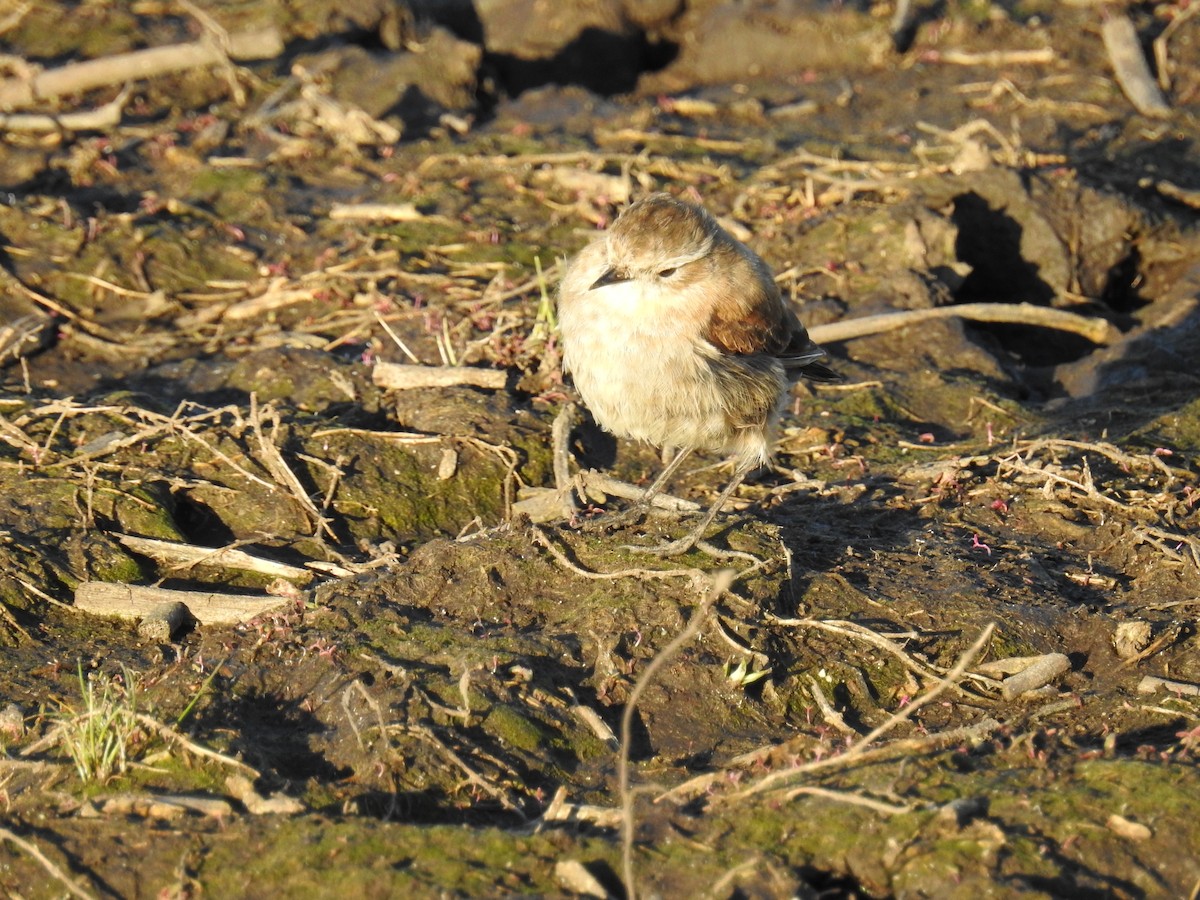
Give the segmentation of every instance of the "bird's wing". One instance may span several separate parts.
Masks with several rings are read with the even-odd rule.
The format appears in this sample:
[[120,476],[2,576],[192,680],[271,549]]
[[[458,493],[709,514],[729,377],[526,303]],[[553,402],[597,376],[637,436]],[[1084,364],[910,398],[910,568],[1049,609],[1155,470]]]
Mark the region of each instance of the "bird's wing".
[[830,382],[843,380],[838,374],[820,362],[828,356],[825,351],[811,339],[794,311],[784,302],[772,279],[747,279],[744,287],[734,299],[727,298],[713,307],[705,334],[706,341],[727,354],[746,355],[762,354],[777,357],[793,378],[801,376],[817,381]]
[[760,354],[777,355],[789,345],[793,325],[799,324],[784,303],[766,265],[747,251],[745,256],[729,254],[731,261],[726,271],[741,268],[746,274],[736,279],[737,290],[723,295],[712,305],[705,335],[706,340],[719,350],[729,354],[742,355]]

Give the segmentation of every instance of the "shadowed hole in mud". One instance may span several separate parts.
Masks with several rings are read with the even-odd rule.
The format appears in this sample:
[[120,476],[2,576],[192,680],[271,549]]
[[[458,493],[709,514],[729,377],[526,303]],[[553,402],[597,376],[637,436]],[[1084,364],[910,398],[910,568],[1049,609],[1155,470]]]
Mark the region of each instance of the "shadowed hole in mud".
[[983,197],[973,191],[954,197],[951,219],[959,231],[955,247],[958,258],[973,267],[957,292],[959,302],[1024,302],[1045,305],[1053,299],[1054,291],[1038,274],[1038,266],[1022,257],[1021,251],[1022,225],[1003,210],[993,209]]
[[[954,197],[954,208],[951,218],[959,230],[955,249],[959,259],[973,267],[954,296],[960,303],[995,302],[1029,303],[1042,306],[1051,306],[1057,292],[1039,275],[1039,265],[1022,255],[1023,226],[1004,210],[992,207],[985,198],[972,191]],[[971,323],[968,327],[977,334],[989,336],[1009,355],[1027,366],[1048,368],[1084,358],[1096,349],[1096,344],[1081,336],[1050,329],[1020,325]],[[1099,300],[1103,312],[1120,327],[1127,328],[1132,324],[1129,314],[1147,303],[1137,292],[1140,281],[1140,257],[1135,249],[1111,267]]]
[[[545,85],[578,85],[602,96],[612,96],[633,91],[642,73],[659,71],[667,66],[677,56],[678,48],[674,43],[650,41],[642,32],[626,35],[594,28],[587,28],[551,58],[530,60],[503,53],[488,53],[485,60],[497,73],[498,79],[505,90],[514,96],[527,90]],[[599,59],[606,60],[605,66],[595,64]]]
[[[809,866],[802,866],[795,871],[798,876],[810,890],[800,896],[837,897],[858,897],[871,895],[859,882],[848,876],[836,874]],[[737,893],[733,896],[743,896]]]
[[[548,85],[579,85],[603,97],[632,92],[643,74],[661,71],[677,58],[679,47],[672,41],[652,39],[641,29],[618,32],[586,26],[574,39],[564,45],[552,57],[532,59],[505,52],[485,52],[483,70],[492,72],[500,90],[514,97],[530,89]],[[443,25],[462,39],[487,47],[484,24],[472,3],[450,3],[419,0],[412,6],[417,15]]]
[[[1033,367],[1049,367],[1082,359],[1095,350],[1097,346],[1082,336],[1041,328],[1019,325],[971,323],[966,329],[989,338],[1022,364]],[[1035,383],[1026,385],[1036,388],[1047,388],[1037,379],[1032,379]]]
[[[1134,246],[1127,255],[1110,268],[1104,289],[1100,297],[1101,302],[1113,311],[1125,317],[1137,310],[1148,305],[1150,301],[1140,295],[1139,288],[1143,279],[1141,268],[1142,261],[1140,252]],[[1128,321],[1117,321],[1118,325],[1123,328],[1132,323],[1132,319]]]
[[402,821],[421,824],[462,823],[465,818],[480,826],[486,826],[511,822],[511,818],[494,813],[486,814],[464,814],[462,810],[444,808],[443,801],[435,791],[404,791],[390,792],[371,790],[356,795],[349,805],[356,814],[384,821]]
[[[1071,875],[1055,878],[1040,876],[1017,876],[1012,879],[1012,883],[1032,890],[1043,891],[1051,897],[1071,897],[1077,900],[1106,900],[1114,896],[1144,897],[1148,895],[1129,880],[1104,877],[1091,868],[1079,865],[1060,853],[1047,849],[1046,855]],[[1081,886],[1080,881],[1083,877],[1098,885],[1092,888]],[[1044,844],[1049,849],[1054,842],[1048,840]],[[1031,836],[1034,832],[1025,832]]]
[[184,493],[175,494],[173,517],[176,524],[187,538],[198,545],[217,547],[236,542],[236,535],[215,511],[205,504],[194,501]]
[[295,701],[268,694],[248,694],[209,710],[197,717],[197,726],[201,733],[207,730],[232,730],[237,736],[230,749],[258,770],[270,772],[279,778],[300,781],[312,778],[324,782],[338,781],[352,774],[349,769],[335,767],[322,755],[313,751],[308,744],[309,737],[326,731],[326,726],[302,707],[303,701]]

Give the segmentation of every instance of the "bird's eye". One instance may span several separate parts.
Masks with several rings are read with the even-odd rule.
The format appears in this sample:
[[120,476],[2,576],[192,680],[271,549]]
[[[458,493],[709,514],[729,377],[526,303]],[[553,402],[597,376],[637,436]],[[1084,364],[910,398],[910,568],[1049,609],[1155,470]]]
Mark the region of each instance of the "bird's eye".
[[659,271],[657,275],[661,278],[668,278],[672,276],[678,270],[675,268],[668,268]]

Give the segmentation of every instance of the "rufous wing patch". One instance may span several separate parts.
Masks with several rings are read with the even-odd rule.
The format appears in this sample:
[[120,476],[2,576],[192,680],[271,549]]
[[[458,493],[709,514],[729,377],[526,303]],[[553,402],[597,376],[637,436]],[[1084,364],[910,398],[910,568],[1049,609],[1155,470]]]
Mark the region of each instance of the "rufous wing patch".
[[731,301],[718,303],[714,306],[705,337],[712,345],[723,352],[740,355],[763,354],[776,355],[787,346],[791,336],[781,299],[764,291],[753,290],[751,296],[743,296]]

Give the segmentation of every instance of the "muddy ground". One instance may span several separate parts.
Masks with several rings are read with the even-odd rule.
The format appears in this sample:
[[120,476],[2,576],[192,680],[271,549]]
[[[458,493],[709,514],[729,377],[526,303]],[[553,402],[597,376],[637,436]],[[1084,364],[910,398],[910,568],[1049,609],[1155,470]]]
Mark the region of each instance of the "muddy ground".
[[[104,125],[59,118],[47,132],[10,120],[0,147],[0,889],[13,897],[620,895],[1192,897],[1200,885],[1200,19],[1188,3],[917,5],[917,19],[895,39],[889,4],[457,3],[10,3],[0,22],[2,95],[14,114],[109,111]],[[704,203],[779,272],[781,286],[847,379],[841,385],[798,388],[774,462],[719,517],[711,542],[741,555],[665,560],[628,550],[689,528],[687,515],[607,528],[596,496],[568,519],[537,490],[553,487],[552,424],[574,398],[563,380],[551,302],[561,263],[633,196],[664,189]],[[257,35],[258,58],[109,83],[28,104],[3,93],[29,72],[224,32]],[[170,637],[78,610],[80,584],[241,594],[271,610],[234,626],[197,619]],[[1101,35],[1103,21],[1126,14],[1165,83],[1166,113],[1139,115],[1117,85]],[[594,469],[643,484],[661,464],[654,449],[613,442],[583,414],[567,437],[571,471]],[[865,317],[963,304],[1076,314],[1048,324],[948,317],[852,336],[828,330]],[[504,372],[503,385],[384,390],[374,380],[377,363],[415,363]],[[672,489],[703,503],[730,471],[703,458]],[[1031,691],[1004,680],[1028,656],[1059,662]],[[178,547],[234,548],[285,569],[214,553],[184,561]]]

